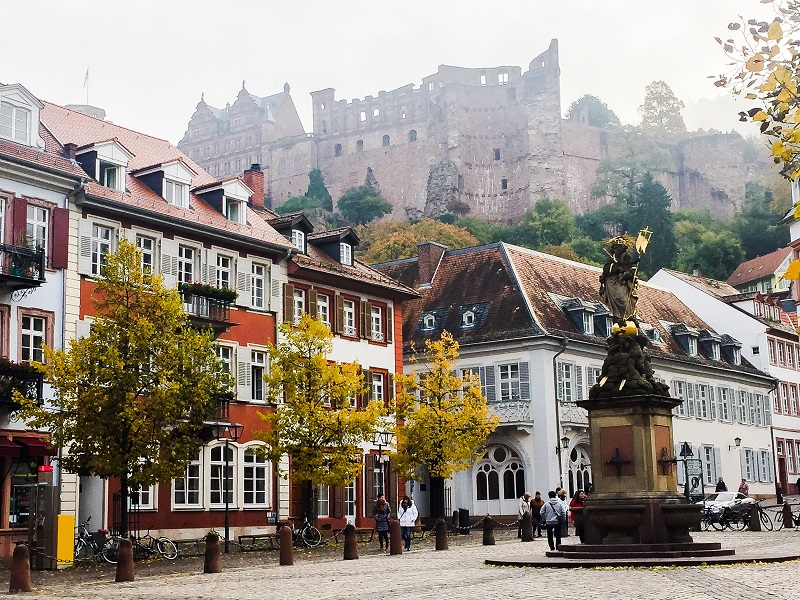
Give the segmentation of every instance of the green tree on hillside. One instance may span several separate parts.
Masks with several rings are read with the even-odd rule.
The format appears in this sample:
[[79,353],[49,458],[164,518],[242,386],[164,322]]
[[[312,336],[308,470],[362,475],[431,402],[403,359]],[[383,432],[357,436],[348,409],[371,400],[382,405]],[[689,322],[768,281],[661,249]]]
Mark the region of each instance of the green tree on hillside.
[[354,224],[366,224],[392,211],[392,206],[387,200],[367,186],[362,186],[347,189],[337,203],[337,210],[347,222]]
[[594,95],[589,94],[585,94],[571,103],[566,114],[567,118],[571,120],[576,120],[586,115],[588,125],[603,128],[615,128],[621,125],[619,118],[604,102]]
[[788,228],[778,223],[784,217],[785,211],[775,212],[773,208],[773,199],[771,191],[758,184],[748,183],[746,187],[746,194],[740,214],[735,217],[732,224],[732,228],[739,236],[746,260],[772,252],[788,245],[790,238]]
[[320,200],[320,207],[328,211],[333,211],[332,198],[324,182],[320,169],[314,168],[309,173],[309,185],[305,195],[308,198],[314,198]]
[[625,229],[634,235],[643,228],[648,227],[655,232],[653,243],[648,247],[648,251],[641,257],[640,269],[643,275],[652,275],[663,267],[673,267],[677,248],[677,244],[674,231],[673,217],[670,211],[671,199],[667,191],[659,182],[655,181],[650,173],[646,173],[628,201],[628,205],[631,209],[625,220]]
[[456,249],[478,245],[478,240],[467,231],[453,225],[448,225],[432,219],[424,219],[417,223],[405,223],[377,224],[369,234],[371,239],[368,249],[359,255],[359,259],[369,264],[375,264],[417,256],[417,243],[432,241],[445,245],[450,249]]
[[557,246],[569,242],[577,232],[574,216],[564,201],[545,198],[537,201],[533,208],[527,210],[523,220],[523,225],[530,235],[530,247],[537,249],[547,246]]
[[639,108],[642,118],[641,127],[644,132],[661,137],[673,138],[687,134],[681,111],[685,107],[684,103],[676,97],[670,87],[663,81],[654,81],[646,87],[644,102]]

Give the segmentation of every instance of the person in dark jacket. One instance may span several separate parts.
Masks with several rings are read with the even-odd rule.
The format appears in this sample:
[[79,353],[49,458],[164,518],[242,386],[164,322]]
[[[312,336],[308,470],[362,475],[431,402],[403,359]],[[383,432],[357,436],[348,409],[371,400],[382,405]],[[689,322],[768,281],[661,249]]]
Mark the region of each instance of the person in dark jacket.
[[547,531],[548,543],[551,550],[556,550],[561,543],[561,525],[566,522],[566,514],[563,506],[557,497],[556,492],[552,490],[548,492],[549,500],[542,505],[541,514]]
[[539,491],[536,491],[534,498],[530,500],[531,513],[533,517],[533,522],[534,530],[538,537],[542,537],[542,529],[544,525],[541,515],[541,510],[544,504],[544,502]]
[[584,541],[584,532],[582,522],[582,518],[577,519],[573,518],[575,514],[573,509],[577,508],[582,510],[584,501],[586,496],[583,490],[577,490],[574,496],[570,503],[570,520],[572,520],[575,527],[576,533],[582,544]]
[[719,477],[716,486],[715,491],[718,492],[727,492],[728,490],[727,486],[724,481],[722,477]]
[[389,540],[388,536],[389,528],[389,522],[390,508],[383,495],[381,495],[376,502],[373,509],[373,517],[375,520],[375,528],[377,532],[381,550],[384,550],[384,542],[387,550],[389,547]]

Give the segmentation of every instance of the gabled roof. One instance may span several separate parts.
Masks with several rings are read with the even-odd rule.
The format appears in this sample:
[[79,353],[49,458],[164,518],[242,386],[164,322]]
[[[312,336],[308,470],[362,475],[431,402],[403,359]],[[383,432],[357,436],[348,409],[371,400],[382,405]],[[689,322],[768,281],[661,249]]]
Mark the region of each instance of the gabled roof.
[[739,290],[728,283],[710,278],[687,274],[679,271],[664,268],[663,271],[714,297],[722,299],[728,297],[742,295]]
[[360,241],[352,227],[342,227],[336,229],[310,233],[307,240],[312,243],[319,244],[325,242],[347,240],[353,245],[358,245]]
[[765,255],[754,258],[739,265],[728,279],[727,283],[734,286],[742,285],[749,282],[774,275],[776,271],[783,261],[789,256],[792,251],[791,247],[786,247]]
[[301,223],[306,232],[310,232],[313,231],[313,226],[303,212],[297,212],[276,216],[271,216],[265,213],[264,218],[274,229],[281,230],[293,227]]

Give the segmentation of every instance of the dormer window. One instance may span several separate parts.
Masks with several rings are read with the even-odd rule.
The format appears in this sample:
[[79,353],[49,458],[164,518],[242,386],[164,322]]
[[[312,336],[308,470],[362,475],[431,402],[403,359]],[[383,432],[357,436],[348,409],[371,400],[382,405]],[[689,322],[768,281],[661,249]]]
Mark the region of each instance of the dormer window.
[[434,330],[436,322],[435,316],[431,314],[428,314],[423,317],[422,322],[422,329],[427,330]]
[[7,139],[19,144],[44,149],[44,142],[39,135],[39,128],[40,112],[45,106],[21,84],[12,84],[8,85],[0,85],[0,138]]
[[583,333],[590,335],[594,335],[594,322],[593,313],[586,311],[582,312],[583,329]]
[[352,265],[352,248],[349,244],[342,242],[340,245],[340,260],[341,264],[346,265]]
[[732,363],[735,365],[741,365],[741,349],[737,347],[735,347],[732,352]]
[[126,171],[128,164],[133,157],[132,153],[115,138],[95,143],[79,148],[76,159],[87,173],[103,186],[113,190],[124,192]]
[[302,231],[297,229],[293,229],[291,233],[291,240],[293,245],[301,252],[305,253],[305,233]]
[[98,166],[98,171],[99,175],[98,179],[99,183],[105,187],[119,191],[125,191],[120,185],[123,179],[121,172],[122,168],[121,166],[115,164],[102,161],[99,161]]
[[7,102],[0,102],[0,136],[9,139],[28,145],[31,117],[31,111]]
[[225,196],[223,200],[223,213],[228,220],[240,224],[245,224],[245,207],[243,201]]
[[720,345],[716,342],[712,342],[710,345],[710,349],[709,353],[712,360],[719,361],[720,359]]
[[466,328],[469,327],[473,327],[475,324],[475,313],[472,311],[466,311],[462,316],[462,326]]
[[696,336],[690,335],[687,338],[688,348],[688,352],[687,352],[689,356],[697,356],[698,352],[698,341]]
[[188,199],[188,187],[187,185],[170,180],[165,180],[164,185],[164,198],[172,205],[188,208],[189,204]]

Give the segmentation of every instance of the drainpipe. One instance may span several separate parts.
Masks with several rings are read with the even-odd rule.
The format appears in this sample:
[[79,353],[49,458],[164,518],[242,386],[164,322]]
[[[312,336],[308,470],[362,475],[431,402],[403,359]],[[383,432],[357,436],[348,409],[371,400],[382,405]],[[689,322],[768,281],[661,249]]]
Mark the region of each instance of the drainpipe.
[[557,452],[559,473],[559,486],[563,488],[563,471],[562,450],[560,441],[562,436],[562,430],[560,418],[560,408],[557,383],[558,378],[557,369],[557,359],[567,348],[570,339],[565,336],[560,339],[561,348],[553,357],[554,392],[555,412],[556,452]]
[[[779,476],[775,438],[773,421],[771,418],[770,433],[770,439],[773,459],[774,481],[776,496],[776,504],[783,504],[783,496],[781,488],[779,484],[778,477]],[[769,394],[778,394],[777,390],[779,383],[779,379],[773,379],[773,386],[769,392]],[[770,411],[772,410],[772,406],[774,403],[770,397]],[[789,481],[781,483],[786,483],[788,492]]]

